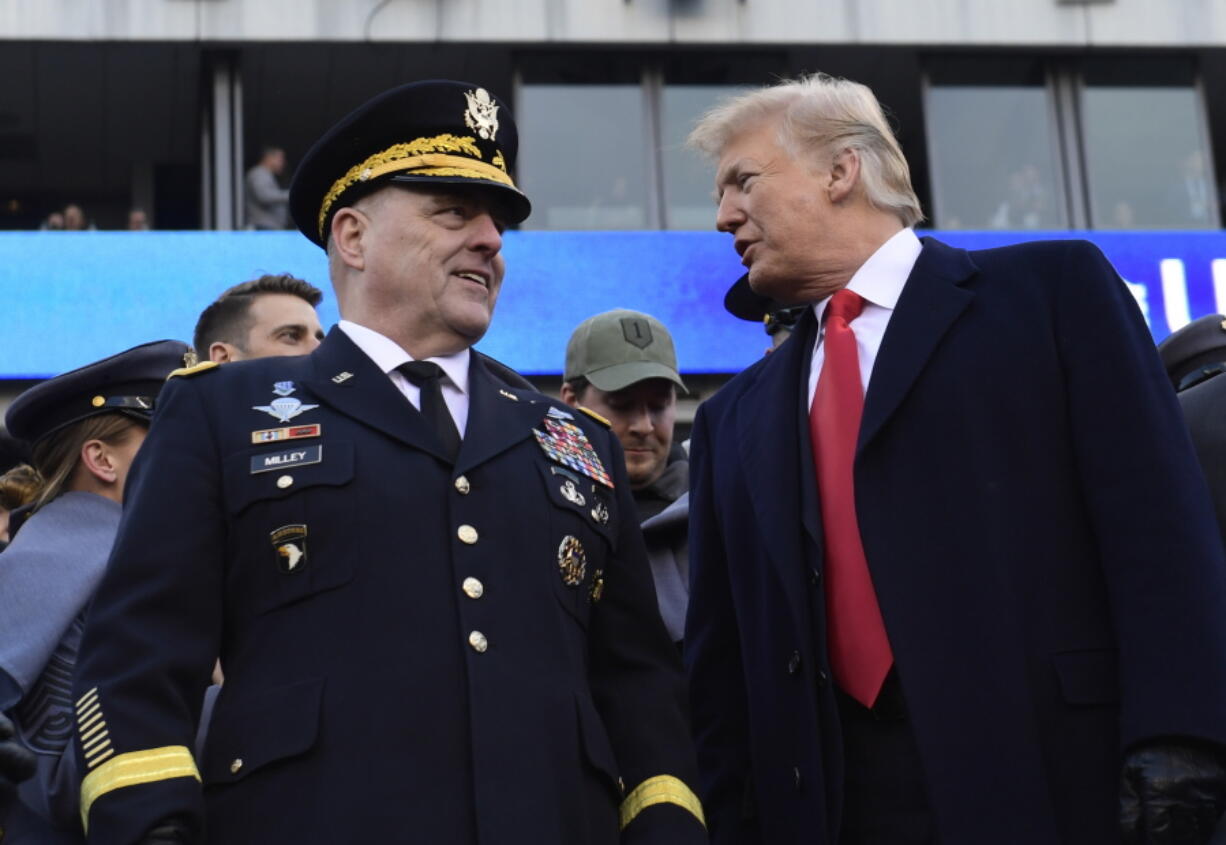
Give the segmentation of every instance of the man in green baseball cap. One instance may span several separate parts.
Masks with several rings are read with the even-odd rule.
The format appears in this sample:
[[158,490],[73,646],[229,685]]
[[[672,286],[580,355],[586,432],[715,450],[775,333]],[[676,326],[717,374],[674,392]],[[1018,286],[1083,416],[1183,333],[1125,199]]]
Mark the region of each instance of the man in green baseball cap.
[[662,322],[647,314],[622,308],[589,317],[572,332],[567,348],[561,399],[572,407],[584,407],[606,418],[621,444],[652,567],[661,614],[674,642],[681,643],[688,592],[688,459],[683,448],[672,449],[677,390],[687,391],[678,371],[674,342]]

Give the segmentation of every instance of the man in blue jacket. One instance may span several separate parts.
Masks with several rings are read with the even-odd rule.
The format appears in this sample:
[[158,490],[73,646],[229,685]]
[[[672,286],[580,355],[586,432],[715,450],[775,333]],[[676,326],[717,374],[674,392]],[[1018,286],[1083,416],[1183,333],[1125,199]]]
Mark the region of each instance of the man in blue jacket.
[[1082,241],[1050,242],[968,253],[913,234],[921,216],[905,160],[873,94],[862,85],[819,75],[747,94],[709,113],[690,140],[717,161],[718,229],[730,233],[755,291],[782,304],[810,304],[789,342],[743,373],[700,408],[692,438],[691,599],[685,639],[705,804],[716,843],[1090,845],[1205,842],[1226,800],[1226,567],[1205,488],[1175,401],[1135,302],[1102,253]]
[[[487,330],[503,277],[502,230],[527,216],[529,204],[510,178],[517,145],[514,123],[502,103],[475,84],[431,80],[381,94],[336,125],[306,155],[290,190],[294,218],[305,235],[326,251],[343,320],[310,355],[202,365],[171,380],[129,487],[128,503],[107,576],[91,611],[77,676],[78,730],[94,730],[83,760],[82,808],[90,843],[395,843],[607,845],[702,842],[706,839],[683,712],[680,667],[658,613],[620,449],[609,428],[591,416],[501,379],[471,347]],[[189,751],[208,674],[219,655],[226,674],[200,760]]]

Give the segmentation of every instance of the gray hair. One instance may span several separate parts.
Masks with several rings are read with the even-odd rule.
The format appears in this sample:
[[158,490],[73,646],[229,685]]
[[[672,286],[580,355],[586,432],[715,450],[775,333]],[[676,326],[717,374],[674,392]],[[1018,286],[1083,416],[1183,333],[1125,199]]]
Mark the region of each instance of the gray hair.
[[895,214],[904,226],[914,226],[925,218],[911,183],[909,166],[873,92],[865,85],[819,72],[733,97],[706,112],[688,137],[688,145],[715,160],[737,134],[779,115],[779,143],[796,159],[828,159],[846,148],[856,151],[860,161],[860,178],[867,200],[875,207]]

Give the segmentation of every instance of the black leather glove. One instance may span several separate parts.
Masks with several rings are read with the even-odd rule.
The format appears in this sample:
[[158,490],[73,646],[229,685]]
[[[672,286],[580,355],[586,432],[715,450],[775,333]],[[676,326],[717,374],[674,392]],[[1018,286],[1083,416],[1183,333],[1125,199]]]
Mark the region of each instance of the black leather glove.
[[186,845],[192,841],[187,826],[180,820],[176,818],[170,818],[162,821],[144,835],[139,845]]
[[10,720],[0,712],[0,795],[13,789],[16,785],[32,776],[36,767],[36,756],[15,738],[15,729]]
[[1126,755],[1121,780],[1120,824],[1124,845],[1206,845],[1226,805],[1226,766],[1219,750],[1206,744],[1189,741],[1170,740],[1139,746]]

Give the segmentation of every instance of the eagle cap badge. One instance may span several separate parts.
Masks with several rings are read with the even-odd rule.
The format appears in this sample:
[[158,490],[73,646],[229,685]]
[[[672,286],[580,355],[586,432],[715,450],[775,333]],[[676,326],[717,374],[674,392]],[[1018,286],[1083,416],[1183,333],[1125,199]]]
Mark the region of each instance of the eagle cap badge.
[[467,106],[464,117],[467,127],[482,139],[493,141],[499,128],[499,123],[497,117],[498,105],[484,88],[478,88],[473,91],[465,91]]

